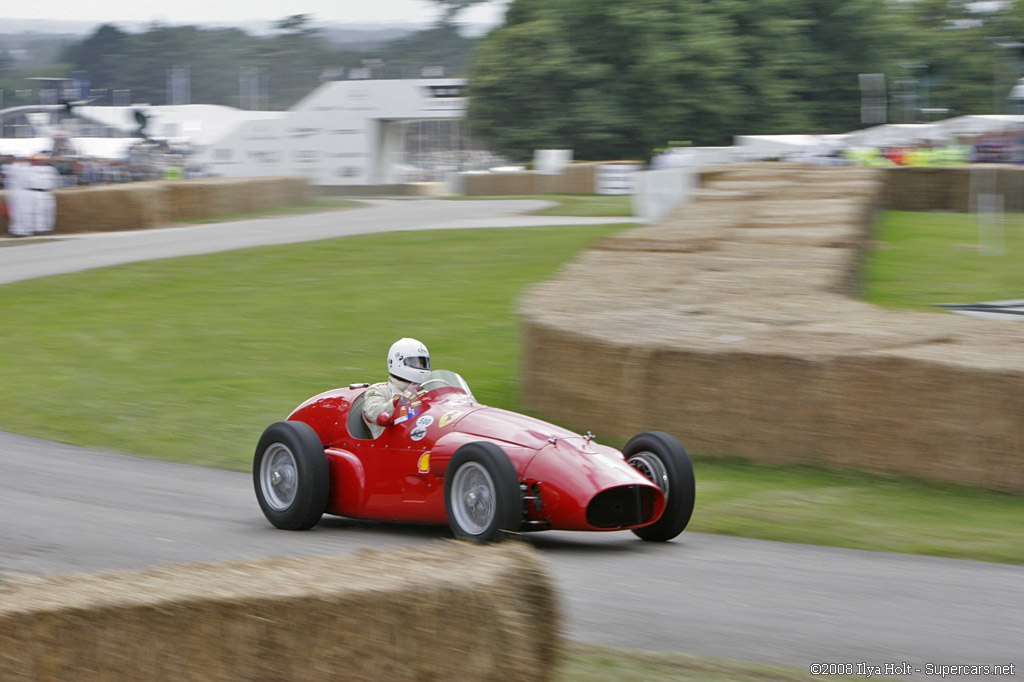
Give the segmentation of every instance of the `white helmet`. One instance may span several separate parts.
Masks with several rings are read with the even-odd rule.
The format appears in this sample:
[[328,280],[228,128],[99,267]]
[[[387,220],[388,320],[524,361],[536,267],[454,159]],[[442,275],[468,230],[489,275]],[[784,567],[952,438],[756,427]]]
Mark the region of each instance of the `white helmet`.
[[412,338],[402,338],[393,344],[388,353],[387,362],[389,374],[401,380],[413,383],[421,383],[430,377],[430,355],[424,344]]

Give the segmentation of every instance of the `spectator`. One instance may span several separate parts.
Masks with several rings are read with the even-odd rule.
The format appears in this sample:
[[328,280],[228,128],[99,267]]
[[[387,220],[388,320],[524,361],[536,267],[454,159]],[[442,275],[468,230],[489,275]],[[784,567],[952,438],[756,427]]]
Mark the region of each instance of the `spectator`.
[[32,165],[29,169],[28,184],[30,191],[30,217],[32,232],[36,234],[45,234],[53,231],[56,217],[56,201],[53,191],[61,186],[59,173],[48,158],[38,154],[32,160]]
[[33,232],[31,217],[31,192],[28,185],[31,168],[22,158],[15,158],[13,162],[7,165],[4,170],[4,184],[9,216],[8,233],[14,237],[21,237],[30,236]]

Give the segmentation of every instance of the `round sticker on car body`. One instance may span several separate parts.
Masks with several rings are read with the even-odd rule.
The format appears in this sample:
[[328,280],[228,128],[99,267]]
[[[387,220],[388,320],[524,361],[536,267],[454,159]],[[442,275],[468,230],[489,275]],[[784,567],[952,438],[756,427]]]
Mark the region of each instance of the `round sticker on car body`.
[[418,426],[410,432],[410,436],[411,440],[416,441],[422,440],[425,436],[427,432],[427,428],[423,426]]
[[433,424],[435,417],[427,415],[428,416],[423,416],[416,420],[416,426],[426,428]]

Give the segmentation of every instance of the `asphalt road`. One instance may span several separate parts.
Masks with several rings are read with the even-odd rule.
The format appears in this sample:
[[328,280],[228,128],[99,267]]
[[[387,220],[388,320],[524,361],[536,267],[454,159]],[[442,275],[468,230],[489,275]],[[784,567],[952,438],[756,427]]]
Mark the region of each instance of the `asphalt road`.
[[531,216],[522,213],[552,205],[551,201],[535,200],[467,201],[432,199],[383,199],[365,201],[365,207],[300,215],[255,218],[221,223],[183,226],[136,231],[62,235],[24,242],[8,240],[0,250],[0,284],[138,261],[194,255],[265,245],[313,241],[336,237],[403,230],[418,230],[601,224],[630,222],[629,218],[606,218]]
[[[925,664],[1024,664],[1024,569],[1013,566],[789,544],[689,533],[667,544],[644,543],[627,532],[601,534],[548,532],[522,536],[542,552],[559,589],[566,613],[566,634],[573,640],[649,649],[679,651],[804,667],[813,662],[891,663],[908,662],[924,671]],[[0,573],[88,572],[172,563],[279,555],[344,554],[363,548],[423,546],[451,537],[446,528],[365,522],[327,517],[310,532],[287,532],[272,528],[258,509],[249,475],[99,452],[15,435],[0,433]]]
[[[788,544],[688,533],[667,544],[645,544],[629,533],[591,534],[551,532],[523,536],[544,555],[563,599],[566,635],[578,641],[694,653],[807,668],[813,662],[908,663],[924,672],[926,664],[1016,664],[1017,675],[1024,672],[1024,569],[1012,566]],[[43,573],[131,568],[176,562],[279,555],[344,554],[358,549],[425,545],[450,537],[445,528],[395,525],[328,518],[310,532],[278,532],[265,521],[255,502],[250,476],[88,450],[0,432],[0,573]],[[556,219],[515,217],[508,203],[419,201],[391,200],[360,210],[204,226],[70,238],[0,248],[0,283],[125,262],[385,230],[554,223]],[[921,672],[917,679],[939,679]]]

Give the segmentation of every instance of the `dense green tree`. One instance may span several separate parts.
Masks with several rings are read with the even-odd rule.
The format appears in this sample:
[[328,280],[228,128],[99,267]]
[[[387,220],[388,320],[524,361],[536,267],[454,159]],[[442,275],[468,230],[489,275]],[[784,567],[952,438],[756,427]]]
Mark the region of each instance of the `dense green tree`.
[[123,57],[127,52],[131,36],[111,24],[103,24],[93,34],[81,42],[71,46],[65,51],[64,59],[74,64],[88,64],[90,77],[94,82],[101,83],[111,81],[116,77],[123,65]]
[[380,59],[384,66],[377,72],[379,76],[391,78],[419,78],[424,67],[441,67],[447,77],[463,76],[468,73],[470,57],[477,40],[462,36],[453,25],[439,25],[434,27],[391,42],[381,48],[362,56]]
[[330,48],[308,14],[287,16],[274,23],[275,33],[265,36],[253,36],[237,29],[205,29],[194,26],[170,26],[154,23],[141,33],[127,33],[113,26],[103,26],[87,38],[66,48],[63,56],[70,65],[69,71],[87,71],[94,89],[130,89],[133,101],[163,104],[167,102],[167,74],[172,68],[189,68],[191,101],[238,106],[251,104],[241,100],[239,92],[240,69],[258,68],[264,107],[285,110],[317,87],[324,73],[334,69],[360,66],[365,58],[379,60],[384,65],[373,72],[376,77],[418,77],[423,66],[442,66],[448,76],[466,75],[474,39],[461,37],[453,26],[439,26],[396,41],[380,48],[358,52]]
[[859,73],[882,71],[886,38],[884,0],[715,0],[635,0],[629,4],[610,0],[516,0],[509,9],[504,26],[490,33],[478,50],[472,72],[470,116],[475,130],[500,151],[520,160],[540,145],[571,146],[579,158],[642,157],[671,140],[688,139],[700,144],[729,144],[734,134],[752,132],[772,133],[846,130],[856,126],[860,113]]
[[728,39],[728,22],[708,4],[678,0],[641,0],[628,4],[610,0],[563,0],[559,2],[520,0],[511,5],[504,26],[490,33],[477,51],[471,73],[469,117],[475,131],[496,150],[515,159],[527,159],[535,148],[549,146],[573,148],[579,158],[633,157],[678,136],[702,137],[716,143],[728,140],[740,100],[740,90],[728,76],[739,64],[739,53]]
[[890,91],[890,120],[894,122],[913,122],[929,118],[919,109],[932,107],[949,109],[953,114],[993,113],[992,82],[994,48],[985,39],[987,32],[984,22],[961,0],[915,0],[911,2],[894,4],[890,7],[889,18],[901,37],[890,50],[887,72]]
[[896,39],[886,21],[886,0],[794,0],[794,12],[803,23],[807,49],[796,57],[805,61],[801,80],[800,97],[807,104],[810,122],[819,130],[835,133],[856,129],[860,124],[861,95],[858,74],[884,72],[886,47]]

